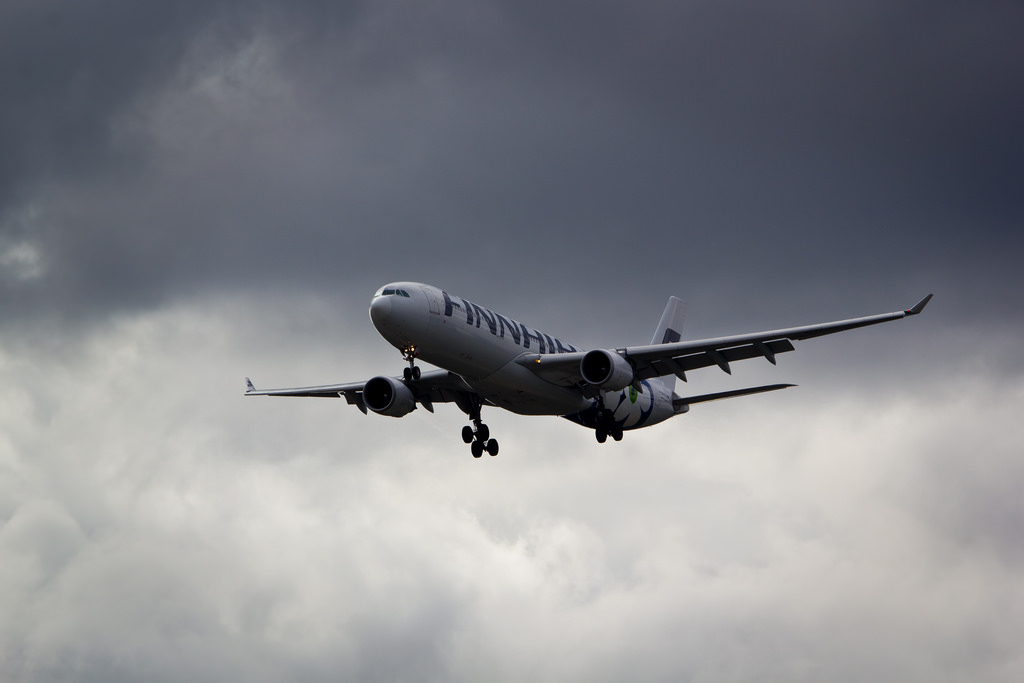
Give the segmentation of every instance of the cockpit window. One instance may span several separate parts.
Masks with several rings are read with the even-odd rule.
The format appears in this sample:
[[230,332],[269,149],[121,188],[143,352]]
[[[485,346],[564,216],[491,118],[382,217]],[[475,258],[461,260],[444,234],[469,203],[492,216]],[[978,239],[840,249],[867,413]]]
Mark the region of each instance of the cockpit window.
[[407,290],[389,287],[385,287],[377,291],[374,297],[383,296],[399,296],[411,298]]

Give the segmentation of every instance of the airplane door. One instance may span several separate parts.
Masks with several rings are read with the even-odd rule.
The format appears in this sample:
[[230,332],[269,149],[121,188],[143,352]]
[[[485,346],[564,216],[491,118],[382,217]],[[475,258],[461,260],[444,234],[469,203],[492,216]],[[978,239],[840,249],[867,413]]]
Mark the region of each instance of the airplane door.
[[423,290],[428,301],[430,314],[440,315],[439,302],[435,294],[431,290],[424,288]]

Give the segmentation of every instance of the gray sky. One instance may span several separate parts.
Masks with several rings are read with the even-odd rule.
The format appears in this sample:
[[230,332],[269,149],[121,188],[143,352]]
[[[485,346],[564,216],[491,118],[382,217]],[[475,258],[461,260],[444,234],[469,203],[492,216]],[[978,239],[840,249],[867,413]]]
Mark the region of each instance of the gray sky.
[[[1021,680],[1024,621],[1024,516],[1022,306],[1024,138],[1024,8],[1015,2],[529,3],[126,2],[15,2],[0,7],[0,653],[2,680],[624,680]],[[395,278],[432,282],[584,347],[647,342],[670,293],[688,299],[687,337],[732,333],[903,309],[930,291],[937,296],[922,317],[803,344],[773,367],[757,362],[694,374],[684,394],[784,381],[802,385],[784,393],[697,406],[688,415],[603,446],[566,420],[485,413],[503,453],[475,462],[458,436],[465,417],[450,405],[397,420],[361,414],[338,401],[243,399],[244,374],[267,386],[343,381],[399,372],[401,357],[376,335],[365,313],[372,291]]]

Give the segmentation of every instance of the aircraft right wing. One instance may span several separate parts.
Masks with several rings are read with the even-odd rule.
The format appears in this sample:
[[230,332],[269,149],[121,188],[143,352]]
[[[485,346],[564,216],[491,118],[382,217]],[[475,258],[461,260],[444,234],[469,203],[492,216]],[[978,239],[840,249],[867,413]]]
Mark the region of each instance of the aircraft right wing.
[[[443,370],[423,372],[419,380],[405,384],[412,390],[417,402],[433,413],[433,403],[461,401],[467,392],[472,393],[472,390],[459,375]],[[257,390],[250,380],[246,378],[247,389],[245,396],[268,396],[345,398],[348,404],[354,405],[366,415],[367,409],[362,396],[366,381],[327,385],[265,390]]]

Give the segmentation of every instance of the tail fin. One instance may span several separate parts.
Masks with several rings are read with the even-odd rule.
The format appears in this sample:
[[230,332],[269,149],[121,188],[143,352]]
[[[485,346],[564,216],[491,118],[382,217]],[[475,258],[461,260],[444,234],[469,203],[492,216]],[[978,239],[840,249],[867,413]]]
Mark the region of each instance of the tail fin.
[[[656,344],[673,343],[681,340],[681,331],[685,315],[685,302],[675,296],[671,296],[668,301],[651,343]],[[667,376],[661,379],[672,389],[674,388],[675,376]]]
[[685,302],[673,295],[669,300],[652,340],[652,344],[674,343],[681,339],[681,330],[685,313]]

